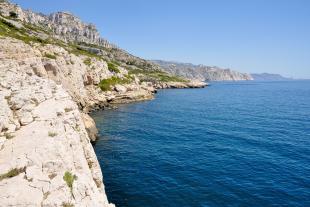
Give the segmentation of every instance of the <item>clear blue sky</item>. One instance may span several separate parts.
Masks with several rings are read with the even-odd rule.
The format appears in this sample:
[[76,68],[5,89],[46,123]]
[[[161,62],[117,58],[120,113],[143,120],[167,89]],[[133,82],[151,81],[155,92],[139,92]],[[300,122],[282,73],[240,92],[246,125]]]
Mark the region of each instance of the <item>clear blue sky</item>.
[[301,78],[310,78],[310,0],[87,0],[52,0],[48,1],[36,0],[12,0],[25,8],[30,8],[34,11],[39,11],[43,13],[48,13],[56,11],[69,11],[80,17],[85,21],[95,23],[103,37],[125,49],[135,55],[148,59],[156,59],[171,60],[231,68],[243,72],[262,72],[279,73],[287,76]]

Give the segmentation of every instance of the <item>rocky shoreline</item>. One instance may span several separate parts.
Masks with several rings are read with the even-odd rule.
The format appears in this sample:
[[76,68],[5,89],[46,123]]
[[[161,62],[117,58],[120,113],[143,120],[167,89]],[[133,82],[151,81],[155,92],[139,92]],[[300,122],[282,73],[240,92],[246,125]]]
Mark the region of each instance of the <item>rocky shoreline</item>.
[[0,127],[0,206],[92,206],[111,207],[115,205],[109,203],[105,193],[101,170],[91,142],[96,140],[98,131],[94,121],[87,113],[108,108],[112,105],[153,99],[157,89],[172,88],[193,88],[206,86],[204,82],[186,80],[171,75],[161,70],[159,66],[132,55],[101,38],[94,25],[84,23],[78,18],[67,12],[59,12],[49,15],[45,15],[22,9],[18,5],[2,0],[0,6]]
[[[71,54],[61,47],[55,45],[27,44],[23,41],[8,37],[0,37],[0,76],[1,80],[0,87],[0,192],[1,196],[0,206],[26,206],[59,206],[68,204],[76,206],[115,206],[107,201],[100,167],[91,143],[96,139],[97,130],[94,121],[87,113],[92,110],[105,108],[112,104],[126,103],[136,101],[153,99],[157,88],[173,88],[204,87],[205,83],[197,82],[179,83],[175,82],[154,84],[145,82],[141,83],[136,77],[132,83],[115,85],[111,91],[102,91],[98,86],[101,79],[108,78],[113,75],[108,69],[107,63],[102,60],[92,59],[90,65],[84,64],[87,57]],[[128,72],[119,66],[121,73],[117,74],[124,77]],[[45,54],[53,54],[56,58],[50,58]]]

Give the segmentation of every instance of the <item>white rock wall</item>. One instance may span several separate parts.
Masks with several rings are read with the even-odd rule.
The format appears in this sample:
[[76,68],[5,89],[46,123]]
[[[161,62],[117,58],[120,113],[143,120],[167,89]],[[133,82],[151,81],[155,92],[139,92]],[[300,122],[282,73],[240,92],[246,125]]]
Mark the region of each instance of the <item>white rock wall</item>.
[[[93,149],[79,110],[77,105],[67,91],[61,84],[57,84],[57,77],[48,79],[50,75],[44,67],[45,63],[49,62],[42,57],[42,51],[47,50],[51,52],[51,48],[42,48],[38,49],[25,44],[20,41],[1,37],[0,42],[0,149],[0,206],[60,206],[64,204],[72,204],[76,206],[114,206],[108,202],[104,189],[100,167]],[[66,171],[77,177],[71,189],[63,178]],[[56,58],[54,65],[58,66],[70,56],[66,56],[64,51],[59,48],[59,54],[65,60]],[[75,85],[72,89],[71,94],[76,90],[84,96],[83,88],[78,89],[79,85]],[[65,74],[66,69],[59,67],[60,75]],[[81,77],[75,77],[77,82],[71,81],[76,84]],[[87,73],[81,67],[81,74]]]

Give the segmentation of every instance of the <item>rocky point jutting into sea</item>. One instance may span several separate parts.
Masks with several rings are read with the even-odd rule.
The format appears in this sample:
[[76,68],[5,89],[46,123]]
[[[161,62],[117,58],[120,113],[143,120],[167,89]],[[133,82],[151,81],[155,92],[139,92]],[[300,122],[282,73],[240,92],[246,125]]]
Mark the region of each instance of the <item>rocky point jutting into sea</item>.
[[105,193],[101,170],[92,146],[90,142],[96,140],[97,130],[94,121],[87,113],[93,110],[108,107],[112,104],[152,99],[157,89],[166,88],[184,88],[205,87],[205,83],[197,81],[192,81],[168,74],[157,65],[143,59],[134,56],[101,38],[95,26],[91,24],[85,24],[78,18],[67,12],[59,12],[49,15],[45,15],[22,9],[17,5],[1,0],[0,8],[0,113],[0,206],[115,206],[109,203]]

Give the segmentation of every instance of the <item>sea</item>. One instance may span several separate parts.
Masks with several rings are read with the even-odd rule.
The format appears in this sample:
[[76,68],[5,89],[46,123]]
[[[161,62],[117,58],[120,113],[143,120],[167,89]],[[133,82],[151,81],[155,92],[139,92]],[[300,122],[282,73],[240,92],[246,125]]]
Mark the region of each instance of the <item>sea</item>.
[[109,201],[120,207],[215,207],[231,206],[238,207],[298,206],[310,207],[310,81],[291,81],[263,82],[247,81],[245,82],[211,82],[210,86],[203,89],[173,89],[159,90],[154,100],[123,105],[119,105],[117,109],[100,111],[90,114],[94,119],[99,130],[100,136],[94,147],[103,172],[105,188]]

